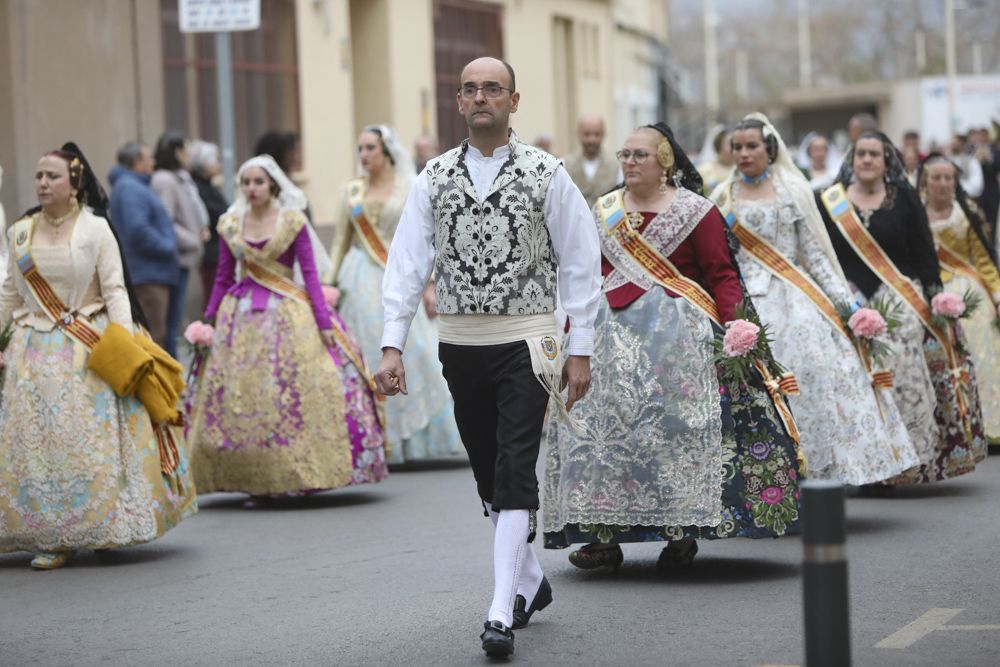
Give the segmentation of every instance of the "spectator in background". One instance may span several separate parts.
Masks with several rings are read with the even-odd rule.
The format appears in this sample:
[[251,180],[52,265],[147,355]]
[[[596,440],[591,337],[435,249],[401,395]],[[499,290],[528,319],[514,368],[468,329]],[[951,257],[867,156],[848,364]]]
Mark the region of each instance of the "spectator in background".
[[991,234],[995,235],[998,210],[1000,206],[1000,165],[1000,150],[991,144],[989,130],[984,127],[970,133],[970,141],[973,153],[978,160],[983,174],[983,191],[977,201]]
[[124,256],[129,268],[136,296],[147,319],[150,336],[162,347],[167,348],[167,317],[171,290],[179,278],[178,245],[171,217],[149,185],[155,164],[150,149],[140,142],[130,141],[122,146],[117,153],[117,163],[107,175],[112,188],[110,199],[110,221],[118,235]]
[[917,189],[918,174],[921,162],[921,158],[917,149],[911,145],[904,145],[901,150],[902,161],[906,177],[911,186]]
[[191,272],[200,266],[205,242],[211,237],[208,228],[208,213],[198,193],[197,187],[187,170],[189,158],[187,137],[181,131],[171,130],[163,134],[158,141],[154,155],[155,167],[151,182],[152,189],[161,200],[172,220],[177,241],[180,265],[179,273],[170,295],[167,318],[166,350],[176,358],[176,345],[183,316],[188,282]]
[[912,148],[918,157],[918,161],[922,162],[926,158],[926,154],[920,150],[920,136],[918,132],[914,130],[907,130],[903,136],[903,142],[901,148],[901,152],[905,153],[907,149]]
[[853,145],[862,133],[874,131],[878,131],[878,121],[871,113],[865,112],[855,113],[849,120],[848,125],[848,131],[850,144]]
[[289,175],[302,170],[301,143],[299,135],[295,132],[271,130],[262,135],[256,143],[254,155],[270,155],[275,161],[285,174]]
[[548,133],[541,133],[537,135],[532,144],[533,146],[542,150],[552,155],[555,155],[552,150],[553,137]]
[[974,149],[969,143],[967,135],[957,134],[952,137],[949,148],[949,157],[958,167],[960,171],[960,182],[963,189],[968,196],[978,200],[984,191],[984,182],[982,166],[974,154]]
[[704,190],[702,194],[706,196],[710,195],[717,185],[728,178],[733,171],[734,167],[730,139],[731,134],[726,127],[720,124],[715,126],[707,135],[699,155],[698,171],[703,180]]
[[189,169],[201,200],[207,210],[210,239],[205,243],[201,266],[202,293],[206,306],[213,287],[218,260],[219,242],[217,227],[220,216],[225,213],[229,206],[225,196],[212,182],[221,172],[220,155],[218,145],[202,141],[193,141],[189,147],[190,158]]
[[817,132],[810,132],[803,139],[800,145],[798,159],[798,166],[808,172],[808,177],[811,188],[815,191],[823,190],[831,185],[836,176],[841,164],[841,157],[836,148],[832,147],[827,137]]
[[602,144],[605,137],[605,125],[602,117],[594,113],[581,117],[578,122],[577,134],[581,149],[567,157],[564,164],[566,170],[585,198],[589,207],[593,207],[598,197],[614,189],[616,185],[622,181],[622,173],[616,158],[602,149]]
[[422,135],[416,139],[414,146],[414,158],[416,174],[422,172],[427,162],[440,154],[440,148],[438,140],[434,137],[426,135]]

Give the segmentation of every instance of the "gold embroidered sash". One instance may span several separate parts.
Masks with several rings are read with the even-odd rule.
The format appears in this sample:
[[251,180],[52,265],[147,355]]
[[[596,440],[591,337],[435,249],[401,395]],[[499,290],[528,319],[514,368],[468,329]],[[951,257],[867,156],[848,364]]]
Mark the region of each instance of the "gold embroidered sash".
[[[657,284],[676,293],[701,310],[719,326],[723,325],[713,298],[701,285],[681,273],[672,262],[648,242],[629,222],[624,205],[623,190],[619,189],[602,197],[599,203],[599,214],[609,236],[615,240],[635,263]],[[764,380],[765,386],[789,435],[797,445],[800,441],[798,428],[784,398],[784,394],[798,394],[798,386],[793,374],[787,373],[779,379],[775,379],[762,361],[756,360],[755,365]],[[800,464],[804,470],[804,459],[799,451]]]
[[976,268],[965,260],[960,254],[942,242],[938,243],[937,255],[942,268],[957,275],[961,275],[983,288],[988,295],[992,294],[988,284],[984,281]]
[[838,183],[823,192],[821,198],[825,207],[838,229],[857,254],[865,263],[917,316],[925,328],[938,342],[944,351],[955,385],[959,411],[962,416],[967,415],[968,403],[966,395],[969,379],[952,339],[951,329],[940,327],[933,319],[931,308],[914,286],[896,266],[858,218],[853,206],[849,200],[843,184]]
[[367,218],[364,213],[363,203],[366,190],[364,179],[356,179],[349,182],[347,189],[347,197],[351,222],[363,246],[373,261],[384,269],[388,258],[388,245],[378,230]]
[[[14,252],[17,265],[31,293],[51,320],[61,331],[74,340],[82,344],[89,350],[93,350],[101,340],[101,333],[74,312],[69,310],[38,270],[31,253],[31,243],[38,214],[29,218],[22,218],[13,225],[13,234],[15,242]],[[172,429],[183,426],[182,416],[179,423],[165,424],[152,424],[157,441],[161,470],[162,474],[171,475],[176,471],[179,464],[179,455]]]

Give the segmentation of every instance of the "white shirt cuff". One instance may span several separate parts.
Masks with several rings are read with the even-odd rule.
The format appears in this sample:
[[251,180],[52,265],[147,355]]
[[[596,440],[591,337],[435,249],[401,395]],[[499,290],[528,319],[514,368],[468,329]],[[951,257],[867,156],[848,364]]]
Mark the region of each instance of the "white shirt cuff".
[[403,352],[408,332],[408,327],[398,322],[387,322],[384,326],[383,334],[381,340],[381,348],[392,347]]
[[594,329],[572,326],[570,332],[569,340],[566,349],[566,354],[572,356],[592,356],[594,344]]

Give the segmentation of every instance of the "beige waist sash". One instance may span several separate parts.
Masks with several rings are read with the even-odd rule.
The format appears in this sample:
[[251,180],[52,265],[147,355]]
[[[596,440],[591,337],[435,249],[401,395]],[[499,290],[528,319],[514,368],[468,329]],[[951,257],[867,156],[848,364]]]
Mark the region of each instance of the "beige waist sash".
[[531,337],[555,336],[555,322],[552,313],[546,314],[505,316],[499,315],[454,315],[440,314],[439,319],[439,341],[450,344],[482,346],[504,344],[524,340]]

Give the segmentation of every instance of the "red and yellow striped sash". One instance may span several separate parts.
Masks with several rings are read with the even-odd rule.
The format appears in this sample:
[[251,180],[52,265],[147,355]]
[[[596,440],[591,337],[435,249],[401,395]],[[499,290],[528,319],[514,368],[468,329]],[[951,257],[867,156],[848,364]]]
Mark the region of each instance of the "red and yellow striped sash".
[[373,260],[384,269],[388,258],[388,248],[384,239],[378,230],[367,218],[364,213],[363,203],[365,192],[365,184],[363,179],[355,179],[348,184],[347,196],[351,222],[361,241],[362,245]]
[[934,322],[930,307],[923,297],[895,265],[858,218],[842,184],[838,183],[823,192],[821,198],[832,220],[856,253],[865,263],[917,316],[925,328],[938,342],[944,351],[952,375],[955,379],[956,395],[960,411],[963,415],[967,413],[966,386],[968,380],[949,329],[943,328]]
[[954,274],[963,276],[980,286],[985,290],[986,294],[990,295],[991,291],[988,285],[982,278],[978,270],[964,259],[960,254],[945,244],[939,242],[937,252],[938,259],[944,269]]
[[17,265],[34,298],[54,324],[67,335],[91,349],[96,346],[101,336],[99,332],[69,310],[38,270],[31,252],[31,242],[38,214],[29,218],[25,218],[14,224],[15,256]]
[[[676,293],[701,310],[717,325],[723,326],[715,301],[702,286],[685,276],[661,253],[636,231],[629,221],[625,211],[622,190],[618,190],[601,198],[599,205],[599,213],[610,237],[616,240],[629,256],[655,283]],[[800,441],[798,428],[784,398],[784,394],[797,394],[799,390],[794,375],[788,373],[779,378],[774,378],[763,361],[757,360],[755,364],[763,379],[767,390],[787,432],[797,445]],[[800,464],[804,470],[805,460],[799,451]]]

